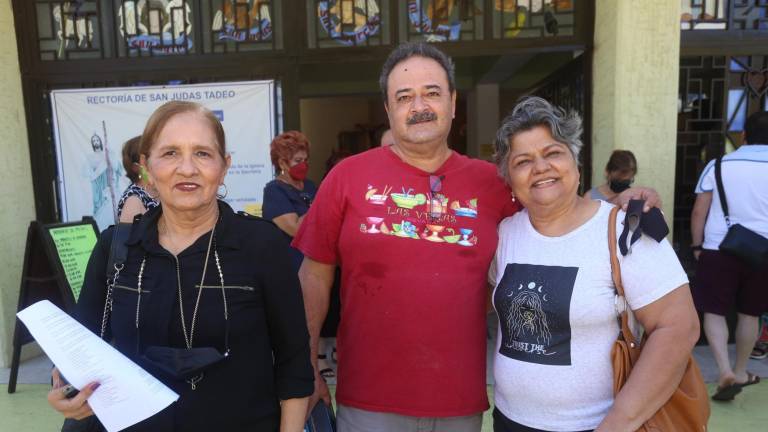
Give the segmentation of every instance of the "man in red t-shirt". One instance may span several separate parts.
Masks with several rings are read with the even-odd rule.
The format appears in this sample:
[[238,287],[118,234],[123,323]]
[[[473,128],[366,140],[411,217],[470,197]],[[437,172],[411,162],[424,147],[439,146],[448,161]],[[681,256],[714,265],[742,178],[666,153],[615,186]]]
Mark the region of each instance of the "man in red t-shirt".
[[[457,101],[452,60],[432,45],[408,43],[395,48],[383,66],[380,82],[394,142],[343,160],[325,179],[292,244],[306,255],[299,273],[304,296],[313,359],[317,358],[318,336],[327,312],[335,266],[341,265],[341,320],[338,331],[338,431],[481,431],[483,411],[488,408],[485,377],[486,333],[486,277],[497,243],[497,223],[519,209],[492,164],[455,154],[446,144]],[[661,203],[653,189],[633,188],[621,193],[621,205],[633,198],[647,199],[646,210]],[[320,397],[330,404],[328,389],[318,372],[315,360],[315,393],[310,401],[310,410]]]
[[[456,97],[452,60],[429,44],[404,44],[394,50],[384,65],[380,81],[394,141],[392,146],[379,147],[343,160],[327,177],[292,244],[306,255],[300,273],[312,343],[313,358],[317,358],[317,340],[327,309],[335,265],[341,265],[341,321],[338,332],[338,430],[402,430],[428,422],[435,431],[479,431],[488,403],[486,393],[486,275],[497,244],[497,224],[518,209],[492,163],[463,157],[449,149],[447,139],[454,114]],[[316,395],[329,401],[327,386],[316,373]]]

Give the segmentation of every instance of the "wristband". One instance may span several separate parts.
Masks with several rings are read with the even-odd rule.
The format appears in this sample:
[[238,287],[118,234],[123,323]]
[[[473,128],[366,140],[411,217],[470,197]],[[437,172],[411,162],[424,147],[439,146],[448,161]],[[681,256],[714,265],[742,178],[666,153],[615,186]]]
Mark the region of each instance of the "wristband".
[[702,245],[691,245],[690,248],[693,251],[701,251],[703,250]]

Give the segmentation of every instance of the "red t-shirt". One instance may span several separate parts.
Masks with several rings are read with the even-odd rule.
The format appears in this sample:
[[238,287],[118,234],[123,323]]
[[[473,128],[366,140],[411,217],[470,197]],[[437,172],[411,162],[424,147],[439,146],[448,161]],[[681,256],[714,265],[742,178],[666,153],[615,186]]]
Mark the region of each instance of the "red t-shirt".
[[405,163],[387,147],[380,147],[343,160],[325,179],[293,242],[308,258],[328,264],[338,263],[341,267],[341,320],[337,335],[338,375],[337,402],[360,409],[423,417],[442,417],[472,415],[487,409],[486,380],[486,319],[487,273],[497,245],[497,224],[518,209],[493,164],[454,153],[433,175],[441,177],[440,186],[430,186],[430,174]]

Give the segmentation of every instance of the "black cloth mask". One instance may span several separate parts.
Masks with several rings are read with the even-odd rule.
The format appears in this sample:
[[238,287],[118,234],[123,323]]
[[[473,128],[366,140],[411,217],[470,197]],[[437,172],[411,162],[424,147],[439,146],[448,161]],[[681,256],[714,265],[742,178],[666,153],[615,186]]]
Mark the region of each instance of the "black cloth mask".
[[[648,236],[657,242],[661,242],[670,232],[663,215],[659,208],[651,208],[647,213],[643,213],[643,209],[645,205],[645,200],[630,200],[627,207],[623,230],[619,237],[619,248],[622,256],[626,256],[631,250],[632,245],[640,239],[643,234]],[[628,244],[627,240],[631,230],[632,234]]]
[[228,354],[222,354],[216,349],[212,347],[178,348],[163,346],[148,346],[142,356],[144,360],[169,377],[178,380],[188,380],[199,375],[203,372],[226,358]]
[[626,180],[622,181],[616,180],[610,180],[609,184],[609,188],[615,193],[620,193],[630,188],[631,184],[632,184],[632,180]]

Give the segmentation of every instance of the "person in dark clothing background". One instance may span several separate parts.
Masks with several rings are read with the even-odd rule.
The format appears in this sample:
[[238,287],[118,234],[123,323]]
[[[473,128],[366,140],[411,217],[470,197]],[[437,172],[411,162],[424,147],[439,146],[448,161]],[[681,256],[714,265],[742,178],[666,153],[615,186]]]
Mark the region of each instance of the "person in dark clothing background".
[[[717,159],[710,160],[700,175],[695,191],[696,197],[691,216],[692,250],[697,261],[696,277],[693,292],[697,308],[703,313],[703,327],[710,349],[719,368],[718,384],[712,399],[723,402],[732,401],[743,387],[760,383],[760,376],[747,370],[749,356],[759,335],[761,314],[768,310],[768,291],[765,286],[768,275],[768,259],[755,267],[719,249],[732,224],[739,224],[757,235],[768,238],[768,155],[768,112],[758,112],[749,116],[744,125],[743,144],[736,150],[723,156],[721,160],[721,180],[728,211],[727,219],[721,204],[722,197],[717,185],[715,164]],[[729,330],[725,317],[736,308],[737,324],[734,332],[735,352],[732,363],[728,348]]]
[[[307,177],[311,144],[307,137],[299,131],[288,131],[276,136],[270,144],[270,157],[276,173],[276,178],[265,186],[263,196],[263,217],[274,222],[283,233],[286,239],[291,240],[298,230],[317,193],[317,186]],[[336,378],[332,361],[334,356],[335,346],[334,340],[338,318],[329,320],[325,327],[318,359],[321,365],[322,377],[327,378]],[[293,273],[297,274],[304,256],[298,249],[288,246],[294,264]]]
[[[129,431],[303,431],[308,396],[313,392],[313,371],[310,363],[307,326],[296,273],[292,269],[287,240],[273,224],[255,217],[235,213],[225,202],[216,199],[231,161],[226,151],[223,127],[213,114],[197,103],[173,101],[161,106],[149,119],[141,141],[141,165],[145,167],[162,203],[134,221],[127,244],[128,256],[124,267],[119,273],[112,293],[113,307],[106,337],[116,348],[180,395],[179,399],[161,412],[125,430]],[[104,312],[106,268],[113,228],[103,232],[92,254],[76,312],[79,321],[98,334]],[[93,415],[86,398],[98,389],[98,383],[89,384],[74,399],[64,399],[59,374],[54,368],[54,387],[48,395],[49,403],[66,417],[80,419]],[[220,354],[202,372],[190,377],[176,370],[157,353],[195,354],[187,349],[210,347]]]
[[149,209],[156,207],[159,203],[147,190],[148,187],[146,170],[139,164],[140,158],[140,148],[141,136],[136,136],[125,142],[122,149],[122,159],[125,172],[131,183],[126,189],[119,200],[117,207],[117,215],[120,222],[131,223],[135,215],[144,213]]
[[[265,184],[263,198],[263,217],[275,223],[285,235],[286,239],[290,240],[295,235],[317,192],[317,186],[307,178],[310,143],[305,135],[297,131],[287,131],[275,137],[270,145],[270,156],[277,174],[275,180]],[[290,251],[297,273],[304,256],[297,249],[291,248]]]
[[637,162],[633,152],[626,150],[614,150],[611,155],[606,165],[605,172],[606,183],[593,187],[582,196],[589,199],[607,201],[615,204],[620,193],[630,188],[633,183],[638,170]]

